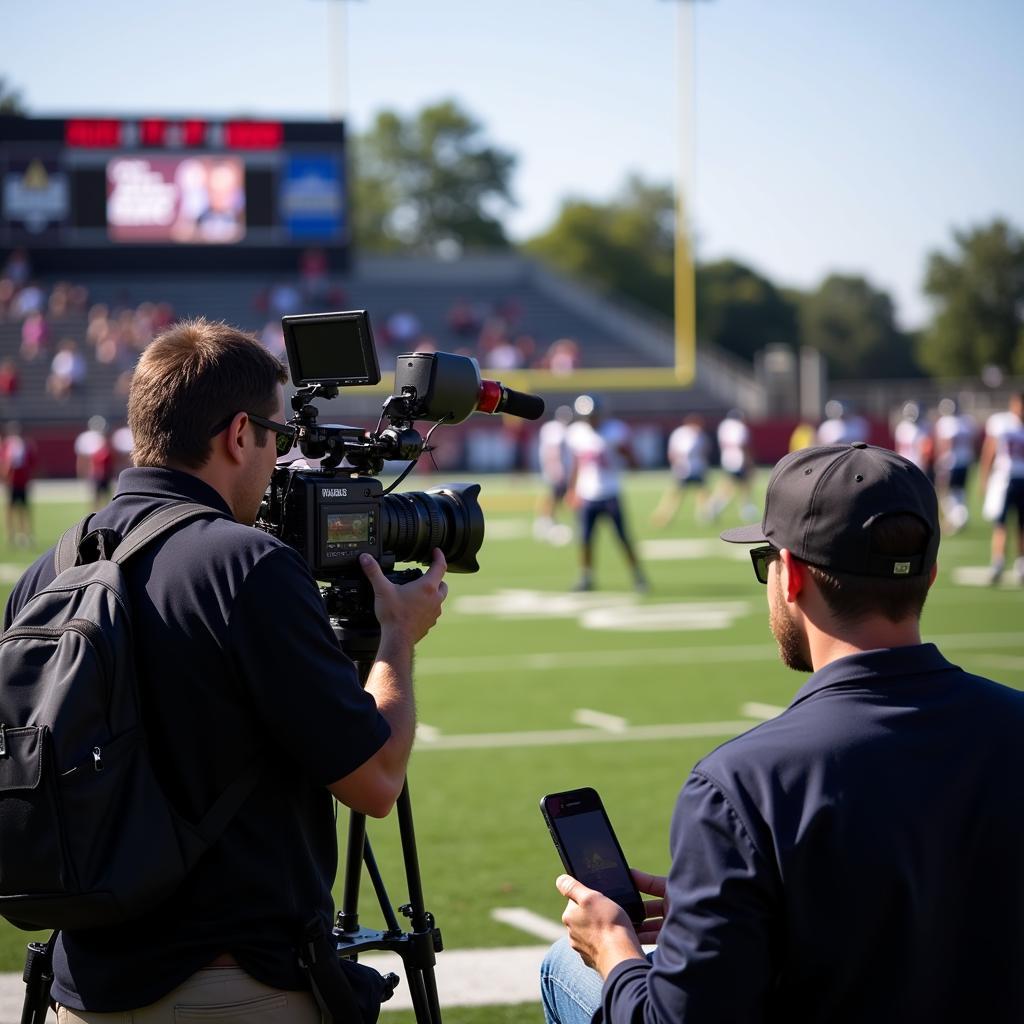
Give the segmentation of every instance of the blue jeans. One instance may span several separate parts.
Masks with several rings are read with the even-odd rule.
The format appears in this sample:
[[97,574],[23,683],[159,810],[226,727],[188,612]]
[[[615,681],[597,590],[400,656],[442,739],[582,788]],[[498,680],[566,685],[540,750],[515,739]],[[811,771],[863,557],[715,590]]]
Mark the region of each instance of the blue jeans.
[[580,956],[568,945],[568,940],[563,938],[554,944],[543,960],[540,971],[542,1004],[547,1024],[588,1024],[600,1005],[603,981],[598,973],[584,964]]

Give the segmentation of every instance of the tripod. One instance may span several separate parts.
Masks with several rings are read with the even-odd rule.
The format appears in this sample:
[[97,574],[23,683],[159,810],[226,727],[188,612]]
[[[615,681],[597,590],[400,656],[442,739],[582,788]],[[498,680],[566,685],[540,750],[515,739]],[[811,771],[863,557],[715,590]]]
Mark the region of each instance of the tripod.
[[[435,924],[433,915],[425,910],[407,778],[396,804],[409,901],[399,909],[409,919],[411,930],[404,933],[392,907],[366,833],[365,814],[350,812],[342,906],[338,913],[333,938],[338,957],[355,958],[359,952],[376,949],[392,951],[402,957],[417,1024],[440,1024],[441,1017],[434,972],[435,954],[442,949],[441,935]],[[344,608],[350,595],[329,586],[324,592],[332,627],[342,648],[356,665],[361,685],[365,684],[379,646],[381,628],[372,614],[334,615],[339,605]],[[358,905],[361,874],[364,865],[374,888],[386,925],[385,931],[362,928],[359,923]],[[394,574],[405,581],[421,575],[418,569]]]

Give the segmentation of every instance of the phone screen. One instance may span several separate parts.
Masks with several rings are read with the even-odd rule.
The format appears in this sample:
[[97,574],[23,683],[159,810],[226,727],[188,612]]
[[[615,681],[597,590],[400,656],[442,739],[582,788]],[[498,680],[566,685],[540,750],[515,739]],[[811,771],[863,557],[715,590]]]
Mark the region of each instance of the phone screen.
[[543,797],[541,807],[566,871],[585,885],[602,893],[623,906],[634,923],[640,923],[644,918],[643,903],[598,795],[593,789],[587,788]]

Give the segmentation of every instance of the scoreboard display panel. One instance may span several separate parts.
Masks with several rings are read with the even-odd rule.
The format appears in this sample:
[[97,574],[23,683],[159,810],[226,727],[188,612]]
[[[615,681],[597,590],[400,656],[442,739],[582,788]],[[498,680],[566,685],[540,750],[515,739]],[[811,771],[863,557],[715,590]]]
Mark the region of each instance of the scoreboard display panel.
[[27,248],[35,265],[43,270],[219,268],[294,267],[297,252],[312,246],[325,249],[336,267],[347,262],[349,235],[344,128],[343,123],[183,118],[52,118],[0,117],[0,249]]

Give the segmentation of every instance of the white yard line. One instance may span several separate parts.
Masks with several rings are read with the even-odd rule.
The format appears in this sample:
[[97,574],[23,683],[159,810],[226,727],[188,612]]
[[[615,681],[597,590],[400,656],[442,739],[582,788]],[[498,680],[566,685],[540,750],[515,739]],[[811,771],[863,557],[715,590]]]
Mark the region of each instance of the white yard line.
[[[678,646],[659,648],[621,649],[533,653],[520,655],[418,657],[416,669],[418,675],[493,674],[496,666],[509,671],[552,671],[578,667],[615,668],[639,665],[674,664],[683,672],[693,664],[746,662],[775,659],[778,651],[773,644],[754,644]],[[996,647],[1022,647],[1024,642],[1019,631],[924,636],[924,641],[935,643],[941,651],[985,649]]]
[[625,731],[628,726],[628,719],[594,710],[583,708],[574,711],[572,715],[573,721],[581,725],[590,726],[606,732],[619,733]]
[[416,751],[421,753],[442,750],[512,748],[571,745],[652,740],[730,737],[750,729],[753,723],[748,719],[733,721],[629,726],[619,732],[609,732],[592,729],[558,730],[452,735],[443,736],[433,741],[417,742]]
[[552,943],[563,937],[566,933],[564,926],[525,908],[517,907],[515,908],[499,908],[492,910],[491,915],[492,919],[516,928],[536,937]]
[[757,702],[748,702],[741,705],[740,713],[746,716],[753,718],[767,720],[776,717],[784,711],[786,707]]

